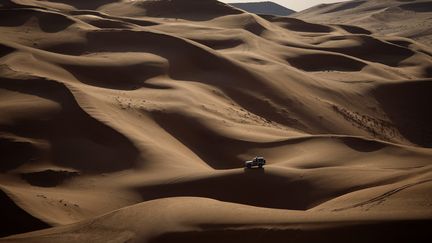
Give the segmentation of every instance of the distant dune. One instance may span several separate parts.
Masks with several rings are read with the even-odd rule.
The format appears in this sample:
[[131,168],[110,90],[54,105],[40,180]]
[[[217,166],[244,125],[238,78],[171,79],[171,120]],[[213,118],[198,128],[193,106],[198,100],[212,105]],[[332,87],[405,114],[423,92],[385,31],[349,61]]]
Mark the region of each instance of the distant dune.
[[[374,33],[362,27],[346,24],[325,24],[289,17],[253,14],[213,0],[170,0],[148,1],[110,0],[86,1],[64,0],[6,0],[0,2],[0,163],[0,242],[333,242],[426,242],[432,221],[432,112],[432,48],[408,38]],[[244,161],[258,155],[264,156],[268,162],[263,169],[244,169]],[[335,6],[332,11],[358,8],[367,2]],[[428,13],[417,5],[405,5],[410,14],[416,8]],[[399,4],[414,4],[406,1]]]
[[239,8],[251,13],[261,14],[276,15],[283,16],[287,16],[293,13],[295,13],[296,12],[292,10],[278,4],[270,1],[265,1],[267,2],[257,2],[235,3],[230,3],[228,4],[238,8]]
[[355,25],[365,28],[377,34],[408,37],[427,45],[432,45],[432,1],[428,0],[352,0],[352,1],[329,4],[324,4],[313,7],[294,14],[292,17],[299,18],[308,21],[319,23],[346,24]]

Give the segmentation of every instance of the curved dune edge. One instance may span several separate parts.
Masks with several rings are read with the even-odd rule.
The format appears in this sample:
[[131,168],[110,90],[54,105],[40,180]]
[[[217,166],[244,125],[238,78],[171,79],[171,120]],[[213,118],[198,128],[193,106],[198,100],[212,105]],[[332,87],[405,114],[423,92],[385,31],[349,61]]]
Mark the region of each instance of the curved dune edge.
[[[31,231],[42,229],[49,227],[50,225],[42,221],[36,217],[28,213],[24,210],[18,205],[1,189],[0,194],[1,212],[3,216],[7,221],[7,223],[2,225],[1,237],[9,235]],[[25,224],[22,223],[24,220]]]
[[[199,239],[215,242],[234,239],[258,241],[266,239],[271,241],[295,238],[301,242],[307,242],[318,239],[323,242],[330,242],[335,239],[337,243],[349,239],[356,238],[360,242],[369,238],[378,233],[379,230],[404,229],[404,233],[396,231],[384,238],[397,241],[420,239],[427,234],[427,225],[430,224],[430,219],[420,218],[412,219],[415,215],[409,217],[393,214],[390,220],[385,213],[372,213],[365,217],[361,214],[356,215],[357,221],[353,222],[349,216],[342,214],[331,215],[331,219],[328,218],[328,213],[313,213],[266,209],[216,201],[202,198],[181,197],[155,200],[139,204],[106,214],[86,222],[4,238],[3,242],[19,242],[30,241],[59,242],[89,241],[102,242],[108,240],[115,242],[131,241],[136,242],[169,242],[174,239],[183,242]],[[378,240],[385,236],[372,237]],[[340,230],[344,231],[341,235]]]
[[[373,0],[363,1],[354,0],[345,2],[337,2],[330,4],[322,4],[293,14],[289,17],[299,18],[305,21],[316,23],[346,24],[358,26],[380,35],[402,36],[410,38],[429,46],[432,42],[431,33],[428,27],[431,24],[429,16],[432,11],[432,6],[430,0],[417,0],[413,1],[395,0]],[[387,23],[383,29],[382,27],[384,23]]]
[[[9,193],[2,197],[2,204],[13,205],[9,218],[23,219],[9,228],[0,228],[1,236],[55,226],[51,229],[4,238],[0,241],[66,242],[75,240],[104,242],[108,239],[123,241],[169,242],[174,239],[187,242],[193,239],[218,242],[233,239],[243,242],[294,238],[301,242],[315,241],[320,234],[328,241],[345,242],[350,234],[358,235],[358,242],[366,241],[374,234],[407,228],[407,235],[393,234],[391,240],[420,239],[424,226],[430,223],[432,135],[429,107],[431,103],[432,53],[428,47],[407,38],[377,35],[358,26],[316,24],[293,18],[252,15],[213,0],[200,1],[192,0],[137,2],[105,0],[87,2],[67,0],[50,1],[10,0],[0,5],[0,186]],[[268,163],[263,170],[243,170],[244,161],[256,155],[266,156]],[[343,11],[354,6],[342,5],[330,11]],[[412,234],[417,226],[420,234]],[[408,4],[406,8],[419,8]]]

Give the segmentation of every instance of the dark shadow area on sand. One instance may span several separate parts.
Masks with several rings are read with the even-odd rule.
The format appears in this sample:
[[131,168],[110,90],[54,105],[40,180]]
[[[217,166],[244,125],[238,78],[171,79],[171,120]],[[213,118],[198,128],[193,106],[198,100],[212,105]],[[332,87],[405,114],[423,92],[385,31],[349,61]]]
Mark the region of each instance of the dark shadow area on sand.
[[377,87],[373,92],[373,94],[381,105],[384,111],[394,124],[402,135],[412,143],[425,147],[432,147],[432,113],[430,112],[432,101],[432,81],[425,80],[423,81],[411,81],[387,84]]
[[51,226],[45,223],[33,216],[28,213],[16,205],[7,195],[7,194],[0,190],[0,214],[2,219],[0,222],[0,237],[4,237],[9,235],[27,232],[47,228]]
[[325,223],[309,225],[304,225],[288,226],[284,229],[275,227],[269,228],[255,228],[251,226],[247,228],[239,226],[236,230],[236,225],[202,225],[203,231],[191,231],[185,232],[167,233],[152,239],[150,243],[187,242],[206,242],[210,243],[225,242],[246,242],[250,243],[267,242],[308,243],[344,243],[348,242],[355,243],[362,243],[403,242],[408,243],[412,242],[423,243],[429,242],[430,236],[430,228],[432,224],[431,220],[408,220],[404,221],[351,222],[329,223]]

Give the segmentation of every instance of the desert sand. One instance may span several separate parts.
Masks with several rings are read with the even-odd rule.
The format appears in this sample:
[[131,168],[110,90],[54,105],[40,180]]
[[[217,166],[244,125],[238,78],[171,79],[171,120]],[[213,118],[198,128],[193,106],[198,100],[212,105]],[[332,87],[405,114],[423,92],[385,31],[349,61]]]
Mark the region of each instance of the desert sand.
[[291,9],[285,7],[274,2],[270,1],[260,1],[256,2],[250,1],[252,2],[229,2],[228,4],[235,7],[243,10],[247,12],[258,14],[276,15],[283,16],[287,16],[291,14],[295,13],[295,11]]
[[432,1],[428,0],[353,0],[349,1],[339,2],[332,4],[322,4],[291,15],[293,17],[312,22],[320,23],[343,24],[356,25],[371,31],[370,33],[376,35],[387,35],[407,37],[415,40],[428,46],[432,46]]
[[[0,4],[0,203],[0,242],[422,242],[429,233],[432,221],[432,48],[405,37],[376,35],[358,26],[310,23],[295,18],[254,15],[213,0],[138,1],[106,0],[91,1],[55,0],[2,0]],[[257,155],[265,156],[268,164],[262,169],[244,169],[244,161]]]

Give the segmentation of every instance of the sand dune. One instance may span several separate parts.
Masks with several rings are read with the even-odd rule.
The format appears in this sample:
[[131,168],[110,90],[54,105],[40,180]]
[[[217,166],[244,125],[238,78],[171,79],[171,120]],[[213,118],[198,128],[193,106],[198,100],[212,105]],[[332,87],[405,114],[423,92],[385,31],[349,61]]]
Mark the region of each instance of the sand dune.
[[432,2],[427,0],[353,0],[346,2],[340,2],[332,4],[321,4],[294,14],[290,16],[304,20],[318,23],[337,24],[347,24],[359,26],[371,31],[378,35],[386,35],[399,36],[411,38],[424,44],[428,45],[432,44],[432,36],[430,15],[432,11]]
[[236,2],[238,3],[233,2],[228,4],[237,8],[242,9],[248,12],[258,14],[264,14],[275,15],[286,16],[296,12],[292,10],[278,4],[271,1],[266,1],[254,2],[250,1],[252,2]]
[[[362,242],[369,239],[365,236],[378,233],[372,242],[378,242],[382,240],[416,240],[428,235],[425,232],[430,221],[426,220],[413,221],[411,218],[393,214],[391,220],[383,219],[384,214],[377,214],[371,213],[367,219],[360,214],[352,214],[358,217],[358,222],[350,222],[350,217],[343,215],[334,216],[333,213],[300,213],[296,211],[265,209],[237,204],[227,203],[201,198],[180,197],[151,201],[124,208],[89,221],[48,230],[20,235],[11,240],[15,242],[22,242],[29,240],[36,242],[42,242],[39,235],[43,235],[43,241],[53,242],[58,241],[70,242],[90,240],[100,242],[111,240],[117,242],[128,241],[131,237],[140,242],[170,242],[174,241],[185,242],[207,240],[211,242],[217,242],[227,238],[234,241],[258,242],[267,241],[279,241],[285,239],[294,239],[299,242],[310,242],[324,238],[324,242],[343,242],[350,239],[356,242]],[[398,233],[393,230],[406,231],[402,234]],[[391,233],[384,237],[381,232]],[[360,236],[353,240],[353,235]],[[116,222],[126,222],[120,225]],[[331,214],[332,220],[327,219]],[[136,220],[129,220],[132,216]],[[149,225],[143,229],[142,225]],[[414,227],[418,231],[411,231]]]
[[[108,242],[222,242],[380,242],[384,241],[421,242],[431,225],[432,185],[432,137],[430,108],[431,98],[432,50],[425,45],[404,37],[378,35],[355,25],[311,23],[296,18],[254,15],[213,0],[141,1],[83,1],[61,0],[52,1],[11,0],[0,2],[0,168],[1,242],[72,242],[81,241]],[[262,169],[244,170],[244,161],[256,155],[266,156],[268,164]],[[349,2],[325,11],[336,12],[354,9],[369,3]],[[411,2],[404,2],[406,10],[424,12]]]

